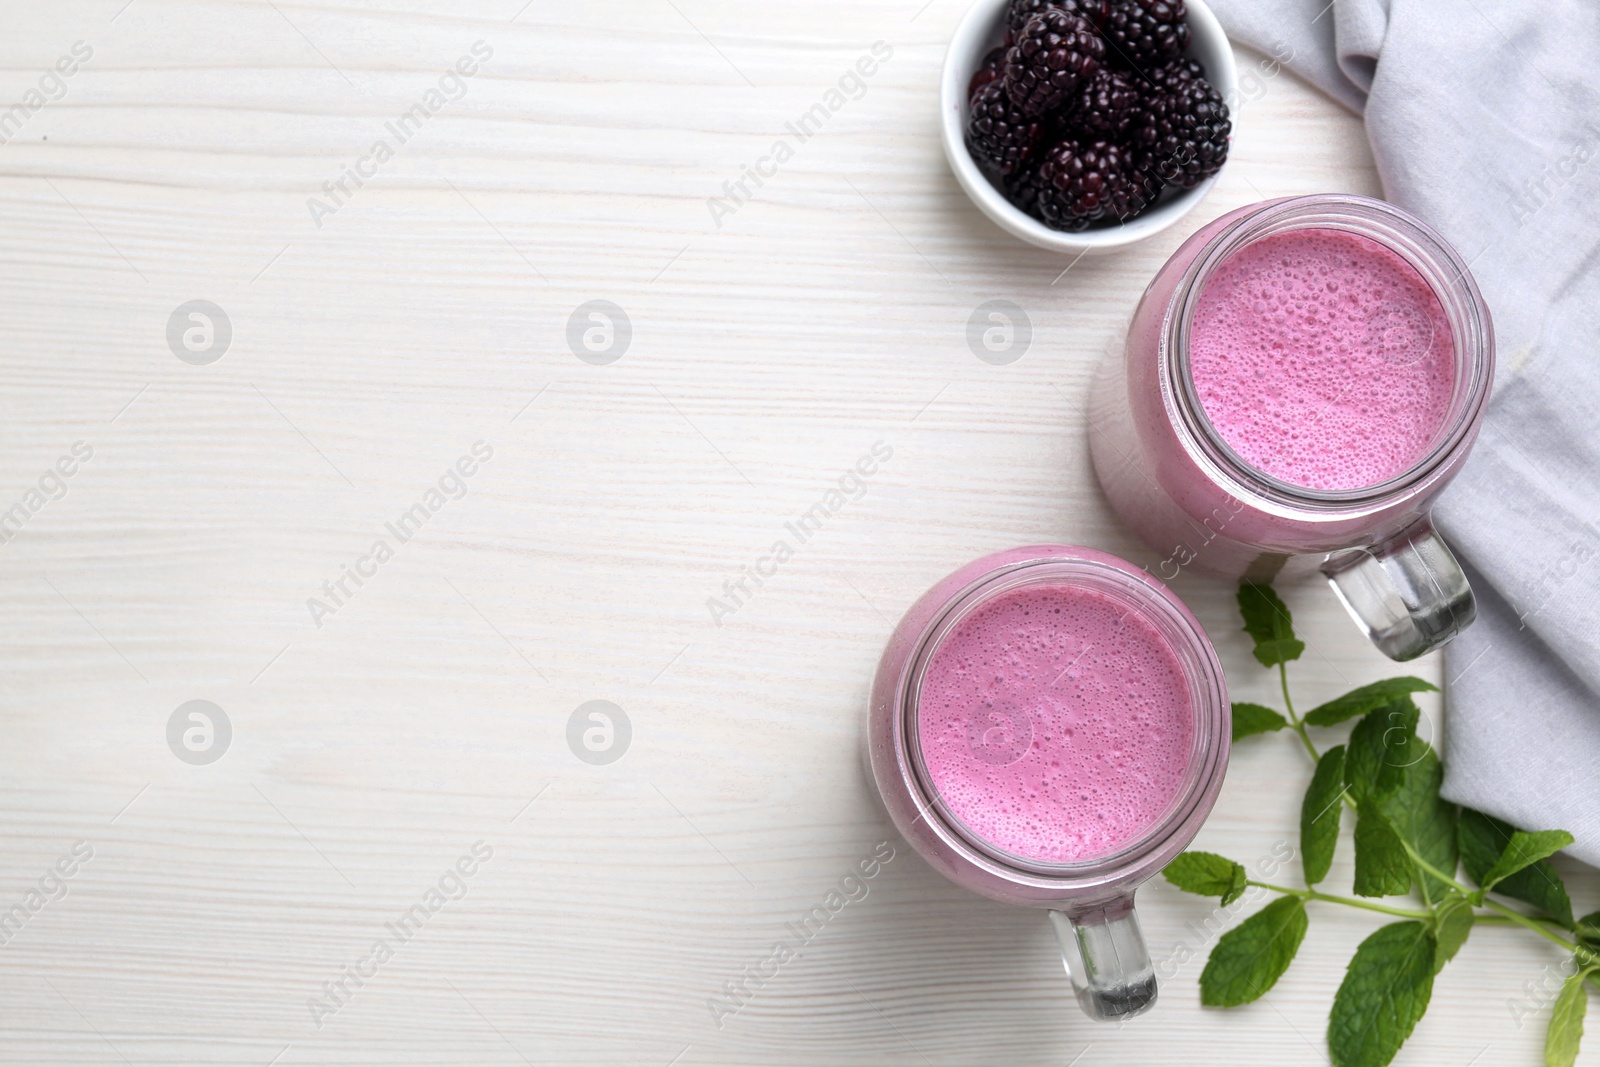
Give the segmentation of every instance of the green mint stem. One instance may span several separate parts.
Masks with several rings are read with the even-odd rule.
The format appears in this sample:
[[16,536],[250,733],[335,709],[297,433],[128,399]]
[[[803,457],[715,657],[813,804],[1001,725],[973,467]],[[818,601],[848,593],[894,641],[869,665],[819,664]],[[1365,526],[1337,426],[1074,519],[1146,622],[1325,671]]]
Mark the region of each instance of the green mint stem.
[[[1247,879],[1246,884],[1306,900],[1314,900],[1351,907],[1407,919],[1426,920],[1433,918],[1433,911],[1425,909],[1411,909],[1388,906],[1365,900],[1324,893],[1313,889],[1299,889]],[[1500,914],[1479,916],[1476,922],[1523,926],[1569,951],[1577,951],[1578,946],[1546,929],[1541,923],[1549,921],[1526,916],[1491,900],[1486,900],[1484,905]],[[1430,866],[1427,872],[1437,877],[1444,877]]]
[[[1557,935],[1547,929],[1539,922],[1491,899],[1485,898],[1482,905],[1496,912],[1507,920],[1530,930],[1570,951],[1575,951],[1579,948],[1575,943]],[[1470,896],[1477,895],[1475,891],[1430,864],[1413,850],[1409,843],[1402,841],[1403,845],[1415,864],[1425,872]]]
[[1246,884],[1297,897],[1303,900],[1315,900],[1343,905],[1398,917],[1424,920],[1432,917],[1431,911],[1393,907],[1359,899],[1324,893],[1313,889],[1296,889],[1247,879]]
[[[1310,737],[1301,718],[1296,713],[1289,690],[1286,664],[1279,662],[1278,667],[1280,678],[1280,686],[1288,719],[1291,727],[1308,753],[1314,766],[1320,762],[1321,754]],[[1356,803],[1348,792],[1341,792],[1341,800],[1350,811],[1358,810]]]
[[[1435,867],[1414,850],[1411,844],[1402,838],[1401,843],[1412,860],[1420,869],[1466,895],[1471,896],[1475,895],[1476,891]],[[1513,911],[1509,914],[1518,914]]]
[[1578,952],[1579,946],[1547,929],[1537,921],[1493,900],[1485,899],[1483,905],[1498,913],[1510,922],[1524,927],[1571,952]]
[[[1503,925],[1521,925],[1513,922],[1502,915],[1496,914],[1480,914],[1475,918],[1475,923],[1480,924]],[[1523,916],[1535,922],[1565,930],[1559,920],[1543,916]]]
[[1310,755],[1313,765],[1317,764],[1321,756],[1306,730],[1302,721],[1295,711],[1289,691],[1286,664],[1281,661],[1278,665],[1281,690],[1287,715],[1291,726]]

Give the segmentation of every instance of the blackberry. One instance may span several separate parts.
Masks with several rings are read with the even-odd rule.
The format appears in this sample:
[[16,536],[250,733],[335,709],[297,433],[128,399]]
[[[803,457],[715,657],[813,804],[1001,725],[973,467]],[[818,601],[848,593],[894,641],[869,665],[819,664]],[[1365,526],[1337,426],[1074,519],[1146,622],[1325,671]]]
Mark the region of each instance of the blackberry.
[[1048,8],[1030,16],[1005,58],[1004,83],[1011,100],[1028,116],[1038,116],[1057,107],[1079,89],[1083,81],[1098,69],[1104,56],[1105,44],[1087,19],[1058,8]]
[[1104,140],[1086,141],[1069,138],[1054,145],[1043,156],[1037,170],[1037,214],[1048,224],[1062,229],[1081,228],[1078,223],[1123,221],[1141,213],[1159,191],[1154,182],[1138,170],[1124,147]]
[[1054,229],[1073,232],[1089,228],[1090,218],[1073,216],[1063,210],[1058,196],[1048,187],[1040,176],[1038,166],[1029,166],[1020,169],[1006,179],[1005,187],[1010,203]]
[[1140,110],[1142,99],[1133,77],[1124,72],[1102,66],[1086,83],[1078,95],[1072,119],[1081,130],[1113,139],[1125,131]]
[[998,45],[987,54],[969,82],[968,93],[969,104],[976,98],[980,89],[1001,77],[1003,70],[1003,62],[1006,49]]
[[1205,69],[1198,62],[1185,58],[1179,58],[1163,65],[1149,68],[1141,72],[1146,85],[1155,91],[1176,89],[1193,81],[1206,79]]
[[1129,69],[1144,71],[1178,58],[1188,47],[1191,37],[1184,0],[1110,0],[1110,10],[1103,28],[1111,60]]
[[1110,11],[1110,0],[1012,0],[1008,8],[1006,20],[1008,35],[1013,37],[1021,34],[1027,21],[1032,15],[1050,8],[1060,9],[1087,18],[1098,30],[1104,23]]
[[1227,158],[1231,129],[1228,108],[1215,88],[1202,78],[1184,81],[1180,78],[1176,87],[1148,94],[1143,112],[1135,121],[1128,139],[1138,169],[1166,184],[1183,188],[1192,188],[1219,170]]
[[993,81],[979,89],[972,105],[967,137],[968,149],[980,164],[1003,176],[1011,173],[1030,159],[1038,137],[1040,121],[1025,114],[1010,100],[1002,83]]

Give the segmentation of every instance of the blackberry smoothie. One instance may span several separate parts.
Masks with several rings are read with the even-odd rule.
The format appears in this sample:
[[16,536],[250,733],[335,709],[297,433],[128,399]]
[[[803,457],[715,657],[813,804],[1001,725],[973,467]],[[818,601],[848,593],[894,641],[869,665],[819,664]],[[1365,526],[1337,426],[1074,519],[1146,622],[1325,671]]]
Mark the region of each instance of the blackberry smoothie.
[[1284,582],[1321,573],[1376,648],[1401,662],[1440,648],[1471,623],[1476,611],[1467,575],[1430,522],[1433,504],[1466,462],[1488,402],[1495,365],[1492,318],[1466,262],[1439,233],[1390,203],[1345,193],[1278,199],[1237,209],[1202,227],[1177,250],[1151,281],[1133,314],[1124,350],[1102,361],[1089,409],[1090,447],[1097,476],[1111,506],[1154,553],[1145,566],[1163,580],[1191,570],[1230,580]]
[[1428,453],[1447,418],[1456,386],[1455,353],[1449,319],[1427,281],[1395,252],[1362,235],[1336,229],[1310,228],[1266,236],[1233,253],[1218,266],[1201,291],[1190,330],[1191,374],[1206,416],[1226,443],[1249,465],[1281,481],[1314,490],[1352,490],[1383,483],[1405,472]]
[[1009,590],[976,608],[945,637],[930,658],[918,695],[918,741],[930,783],[950,816],[993,849],[1031,861],[1052,864],[1079,863],[1114,853],[1158,824],[1182,788],[1193,751],[1195,711],[1183,666],[1161,633],[1147,620],[1103,592],[1070,583],[1042,583]]
[[1221,663],[1198,621],[1166,587],[1126,560],[1088,548],[1045,543],[985,555],[951,572],[911,605],[891,635],[874,677],[864,739],[869,772],[893,826],[926,863],[956,884],[994,900],[1047,910],[1080,1006],[1094,1019],[1127,1019],[1148,1009],[1158,995],[1155,971],[1135,913],[1134,893],[1190,845],[1221,789],[1230,747],[1230,708]]

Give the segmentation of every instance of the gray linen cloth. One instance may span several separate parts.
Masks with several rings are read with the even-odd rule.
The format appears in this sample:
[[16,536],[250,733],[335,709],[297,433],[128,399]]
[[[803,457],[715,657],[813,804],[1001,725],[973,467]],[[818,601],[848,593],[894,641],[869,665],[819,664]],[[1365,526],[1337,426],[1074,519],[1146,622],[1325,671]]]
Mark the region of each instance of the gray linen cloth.
[[[1363,114],[1386,198],[1439,229],[1467,259],[1495,318],[1499,365],[1494,397],[1473,457],[1437,506],[1436,523],[1468,568],[1479,606],[1479,620],[1446,650],[1445,796],[1530,829],[1566,829],[1578,839],[1569,853],[1600,866],[1600,514],[1600,7],[1591,0],[1227,0],[1209,1],[1233,39],[1279,59],[1347,107]],[[1251,55],[1239,119],[1249,126],[1249,91],[1270,93],[1274,68]]]

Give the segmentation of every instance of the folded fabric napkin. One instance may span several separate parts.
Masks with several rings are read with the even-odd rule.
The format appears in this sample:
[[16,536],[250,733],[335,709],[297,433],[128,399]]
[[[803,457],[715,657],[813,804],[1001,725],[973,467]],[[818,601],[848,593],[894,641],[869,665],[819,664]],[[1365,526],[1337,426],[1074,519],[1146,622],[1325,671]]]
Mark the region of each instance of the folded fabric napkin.
[[1442,231],[1468,261],[1495,318],[1499,366],[1487,421],[1469,463],[1438,503],[1436,523],[1468,568],[1478,602],[1478,621],[1446,650],[1445,796],[1529,829],[1565,828],[1578,839],[1569,853],[1600,866],[1600,503],[1600,15],[1587,0],[1208,0],[1233,39],[1278,59],[1363,116],[1387,199]]

